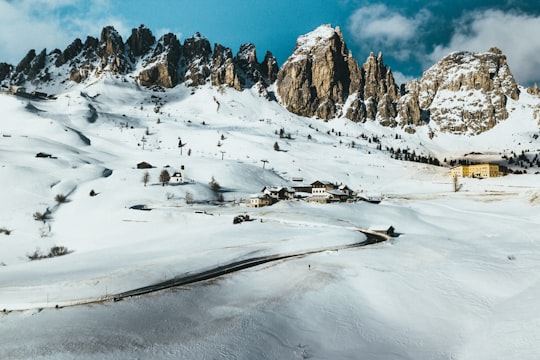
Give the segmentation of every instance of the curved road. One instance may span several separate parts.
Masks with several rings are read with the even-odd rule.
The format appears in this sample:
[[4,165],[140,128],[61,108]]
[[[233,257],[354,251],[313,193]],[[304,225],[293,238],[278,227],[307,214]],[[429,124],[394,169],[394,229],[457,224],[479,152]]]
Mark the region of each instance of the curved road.
[[[367,237],[365,241],[358,243],[347,245],[315,249],[298,253],[283,254],[279,254],[250,258],[222,265],[212,269],[197,273],[177,277],[151,285],[139,288],[116,294],[104,296],[99,298],[75,301],[56,305],[51,307],[61,308],[96,303],[101,303],[107,301],[119,301],[125,298],[142,295],[170,288],[199,282],[211,279],[267,263],[282,260],[302,257],[317,253],[361,247],[389,240],[390,236],[380,233],[358,228],[354,230],[364,233]],[[23,311],[23,309],[19,309],[18,311]]]
[[219,277],[228,274],[267,263],[287,259],[301,257],[316,253],[361,247],[381,242],[386,241],[390,238],[388,235],[357,228],[356,230],[363,233],[368,237],[365,241],[358,243],[333,247],[317,249],[299,253],[270,255],[246,259],[227,264],[205,271],[198,273],[175,278],[151,285],[110,296],[114,301],[118,301],[124,298],[142,295],[170,288],[199,282]]

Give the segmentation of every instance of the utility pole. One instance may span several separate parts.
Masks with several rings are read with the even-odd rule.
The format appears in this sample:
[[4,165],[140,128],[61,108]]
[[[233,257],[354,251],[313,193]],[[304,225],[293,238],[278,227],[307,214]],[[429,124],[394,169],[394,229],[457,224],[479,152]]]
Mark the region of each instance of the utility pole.
[[224,151],[220,151],[222,155],[221,160],[225,159],[224,158],[224,153],[227,153]]
[[144,150],[145,143],[147,142],[147,139],[143,136],[141,140],[142,144],[142,150]]
[[269,162],[268,160],[261,160],[262,163],[263,161],[263,169],[265,169],[265,164]]

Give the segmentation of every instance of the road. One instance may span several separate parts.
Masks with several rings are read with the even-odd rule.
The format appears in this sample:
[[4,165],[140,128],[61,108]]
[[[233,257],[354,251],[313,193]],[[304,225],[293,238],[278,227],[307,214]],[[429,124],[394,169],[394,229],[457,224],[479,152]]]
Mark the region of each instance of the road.
[[[313,254],[320,253],[327,251],[335,251],[362,247],[386,241],[390,239],[388,235],[359,228],[353,230],[364,233],[367,238],[362,242],[346,245],[336,246],[316,249],[294,253],[284,254],[279,254],[250,258],[225,264],[212,269],[196,273],[179,276],[165,281],[116,294],[108,295],[102,297],[52,305],[50,306],[59,309],[66,307],[102,303],[108,301],[119,301],[126,298],[143,295],[179,286],[196,283],[217,278],[221,276],[268,263],[278,261],[303,257]],[[13,310],[17,312],[34,309],[28,309]],[[10,310],[4,310],[5,313],[13,312]],[[39,307],[40,310],[44,307]]]
[[250,258],[230,263],[202,272],[174,278],[158,283],[109,296],[115,301],[118,301],[129,297],[138,296],[170,288],[199,282],[219,277],[225,275],[271,262],[307,256],[313,254],[328,251],[333,251],[361,247],[381,242],[386,241],[390,238],[388,235],[358,228],[356,230],[365,234],[368,238],[363,242],[347,245],[323,248],[298,253],[288,254],[281,254]]

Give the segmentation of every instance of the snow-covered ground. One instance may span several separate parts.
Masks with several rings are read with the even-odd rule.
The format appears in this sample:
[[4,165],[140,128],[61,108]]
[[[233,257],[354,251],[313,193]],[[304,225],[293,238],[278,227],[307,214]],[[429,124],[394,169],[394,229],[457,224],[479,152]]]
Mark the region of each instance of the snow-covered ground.
[[[536,150],[540,145],[532,136],[538,128],[531,118],[534,99],[525,97],[508,120],[477,138],[439,134],[431,140],[421,129],[414,135],[368,123],[359,125],[342,119],[326,122],[298,117],[259,97],[256,92],[201,87],[194,91],[181,86],[165,92],[142,91],[135,84],[110,78],[60,94],[55,101],[33,101],[5,95],[0,96],[0,185],[0,227],[10,234],[0,233],[0,359],[130,359],[134,358],[185,359],[231,358],[248,359],[356,358],[381,359],[535,359],[540,347],[540,245],[537,232],[540,227],[538,174],[514,175],[491,179],[462,179],[460,192],[454,192],[447,168],[394,160],[369,139],[376,135],[385,146],[454,157],[475,151],[499,155],[505,151]],[[273,262],[210,280],[119,301],[98,301],[111,295],[248,258],[278,254],[291,254],[364,241],[365,236],[354,229],[382,225],[393,225],[399,237],[368,247],[324,252]],[[352,189],[384,197],[379,205],[367,203],[317,204],[289,200],[259,209],[245,207],[245,201],[266,186],[291,185],[292,178],[302,178],[306,184],[320,179],[346,184]],[[187,184],[162,186],[158,176],[165,166],[171,173],[184,165]],[[47,254],[54,245],[67,247],[68,255],[31,261],[29,254]],[[222,187],[225,204],[217,204],[209,183],[213,176]],[[141,182],[145,170],[135,168],[143,160],[153,165],[147,187]],[[254,221],[233,225],[234,216],[247,213]],[[35,212],[51,214],[46,221],[34,220]],[[68,197],[65,203],[54,201],[58,193]],[[151,211],[129,209],[135,205],[146,205]],[[50,154],[52,158],[35,158],[38,152]]]

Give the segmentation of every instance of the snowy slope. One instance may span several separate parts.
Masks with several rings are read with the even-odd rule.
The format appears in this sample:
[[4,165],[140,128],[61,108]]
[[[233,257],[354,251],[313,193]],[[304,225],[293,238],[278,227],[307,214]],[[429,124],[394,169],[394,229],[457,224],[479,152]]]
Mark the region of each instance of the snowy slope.
[[[509,119],[475,138],[441,133],[430,139],[425,129],[412,135],[372,123],[358,124],[341,119],[327,122],[295,116],[250,90],[238,91],[208,87],[177,88],[161,92],[142,91],[135,83],[111,77],[59,94],[55,101],[33,101],[1,94],[0,159],[0,229],[10,230],[9,234],[0,233],[0,311],[1,358],[71,359],[76,358],[341,358],[400,359],[437,358],[473,359],[506,357],[535,358],[540,336],[535,318],[537,300],[540,295],[538,245],[535,233],[540,224],[538,176],[532,173],[485,180],[463,179],[462,190],[454,194],[448,168],[391,159],[386,147],[399,147],[450,158],[478,151],[500,159],[502,153],[540,147],[533,135],[539,131],[531,120],[536,99],[522,92],[520,103],[513,104]],[[381,224],[393,225],[400,235],[390,242],[359,249],[331,251],[265,265],[209,281],[123,301],[55,309],[56,304],[62,306],[84,302],[251,257],[295,253],[358,242],[366,237],[355,230]],[[356,203],[320,205],[291,200],[260,209],[247,208],[243,202],[266,186],[291,185],[291,178],[302,178],[306,184],[320,179],[346,184],[352,189],[384,196],[381,204]],[[188,184],[163,186],[158,182],[161,170],[177,171],[184,165]],[[70,254],[31,262],[27,256],[35,252],[45,254],[54,246],[66,246]],[[218,205],[208,183],[213,176],[221,185],[226,203]],[[137,163],[150,162],[150,183],[145,187]],[[233,216],[247,212],[255,221],[232,225]],[[35,221],[34,213],[51,211],[48,221]],[[133,205],[146,205],[151,211],[130,210]],[[57,194],[67,195],[65,204],[54,201]],[[53,158],[35,158],[38,152],[50,154]],[[383,150],[378,150],[373,137],[379,138]],[[186,196],[194,198],[194,204],[186,204]],[[279,137],[280,128],[289,136]],[[185,145],[180,153],[179,138]]]

